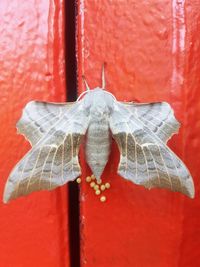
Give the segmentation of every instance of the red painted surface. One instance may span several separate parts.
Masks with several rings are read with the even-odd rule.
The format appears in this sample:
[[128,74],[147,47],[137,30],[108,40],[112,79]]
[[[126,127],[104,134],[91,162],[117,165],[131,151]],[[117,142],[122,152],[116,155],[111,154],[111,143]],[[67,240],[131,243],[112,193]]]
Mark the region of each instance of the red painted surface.
[[[200,266],[200,215],[199,211],[200,201],[199,194],[200,186],[199,182],[200,130],[199,118],[200,110],[199,98],[200,76],[200,64],[198,59],[200,55],[200,39],[199,35],[200,25],[200,5],[198,1],[180,1],[176,0],[166,1],[157,0],[139,1],[107,1],[79,0],[78,32],[79,85],[79,92],[84,91],[80,76],[84,73],[91,87],[99,86],[101,82],[100,77],[102,62],[107,61],[106,75],[107,81],[107,89],[116,96],[118,100],[129,101],[137,98],[140,102],[167,101],[173,106],[176,116],[182,123],[181,133],[170,141],[170,146],[186,163],[194,178],[196,190],[196,198],[192,200],[178,193],[156,189],[149,191],[133,184],[116,175],[117,165],[119,158],[117,149],[114,145],[112,155],[102,179],[111,182],[111,188],[106,194],[108,201],[102,204],[88,185],[83,183],[81,193],[81,236],[82,266],[125,267],[129,266],[148,267],[193,267]],[[90,173],[89,169],[85,166],[84,175]]]
[[[22,1],[12,0],[12,1],[0,1],[0,106],[0,127],[1,125],[0,138],[1,143],[0,150],[0,175],[1,179],[0,184],[0,194],[2,199],[3,189],[8,175],[12,168],[30,147],[22,136],[16,135],[15,125],[22,113],[22,109],[28,101],[35,99],[39,100],[60,101],[65,101],[64,45],[64,30],[63,17],[64,9],[62,0]],[[66,185],[60,189],[50,192],[37,192],[25,198],[21,198],[6,205],[0,202],[0,267],[30,267],[32,266],[53,267],[69,266],[69,257],[67,219],[67,204]]]

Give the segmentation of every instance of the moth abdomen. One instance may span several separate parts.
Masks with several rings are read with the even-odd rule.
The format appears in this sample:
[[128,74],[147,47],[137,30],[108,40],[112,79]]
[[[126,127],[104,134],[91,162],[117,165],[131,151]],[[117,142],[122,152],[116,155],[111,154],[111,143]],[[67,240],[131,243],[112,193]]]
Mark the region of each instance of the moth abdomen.
[[111,139],[110,134],[108,122],[106,120],[102,120],[101,123],[95,121],[91,121],[88,128],[86,139],[86,156],[87,162],[91,169],[97,179],[100,178],[103,171],[108,160],[110,152]]

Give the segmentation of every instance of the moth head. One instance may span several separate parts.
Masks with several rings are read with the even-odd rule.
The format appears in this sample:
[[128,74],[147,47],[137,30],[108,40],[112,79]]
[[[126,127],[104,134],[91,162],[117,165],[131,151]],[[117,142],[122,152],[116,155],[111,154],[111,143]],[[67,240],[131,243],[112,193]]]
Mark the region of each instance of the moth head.
[[79,100],[83,95],[84,97],[85,107],[88,108],[93,107],[91,106],[95,107],[96,111],[99,110],[99,113],[103,113],[102,112],[108,109],[109,110],[111,109],[113,105],[113,101],[117,99],[112,95],[112,94],[105,90],[106,85],[105,76],[105,63],[103,63],[102,68],[102,86],[91,89],[88,84],[86,80],[85,76],[83,76],[83,80],[85,85],[86,91],[81,94],[78,98],[77,100]]
[[115,99],[113,95],[105,90],[99,87],[97,87],[91,90],[86,93],[83,100],[84,102],[85,109],[89,109],[87,110],[90,111],[91,116],[95,116],[100,119],[100,117],[104,114],[108,114],[113,108],[113,106]]

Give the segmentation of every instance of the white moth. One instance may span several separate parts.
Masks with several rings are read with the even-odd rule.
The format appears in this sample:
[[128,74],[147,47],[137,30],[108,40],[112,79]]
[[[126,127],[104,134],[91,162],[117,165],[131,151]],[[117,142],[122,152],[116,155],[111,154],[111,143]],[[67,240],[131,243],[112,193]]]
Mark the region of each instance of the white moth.
[[113,95],[105,90],[104,68],[103,67],[102,78],[102,88],[97,87],[91,91],[86,83],[87,90],[78,98],[76,102],[63,104],[32,101],[27,104],[17,125],[18,132],[26,137],[31,144],[32,148],[13,169],[6,184],[3,199],[5,203],[20,196],[29,194],[34,191],[46,189],[51,190],[68,182],[77,178],[81,173],[78,157],[80,145],[85,138],[85,152],[86,160],[96,178],[99,180],[108,161],[111,147],[112,138],[116,141],[120,152],[120,160],[118,168],[118,174],[123,177],[139,185],[142,185],[149,189],[154,187],[165,188],[169,189],[173,191],[178,191],[192,198],[194,197],[194,187],[192,178],[188,170],[184,164],[170,149],[166,144],[173,134],[178,132],[179,124],[175,118],[172,109],[168,103],[163,102],[140,104],[132,102],[129,103],[117,101]]

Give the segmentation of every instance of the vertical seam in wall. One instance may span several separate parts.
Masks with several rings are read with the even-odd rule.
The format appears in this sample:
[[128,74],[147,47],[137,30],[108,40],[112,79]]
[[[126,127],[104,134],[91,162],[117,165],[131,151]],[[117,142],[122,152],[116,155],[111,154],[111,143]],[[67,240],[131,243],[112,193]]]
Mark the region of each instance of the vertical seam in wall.
[[[67,90],[66,95],[69,102],[77,100],[77,68],[76,45],[77,8],[77,4],[76,0],[65,0],[65,51],[66,73],[66,86]],[[69,233],[70,267],[80,267],[80,227],[79,222],[80,222],[79,199],[79,190],[77,182],[68,182],[68,217]]]

